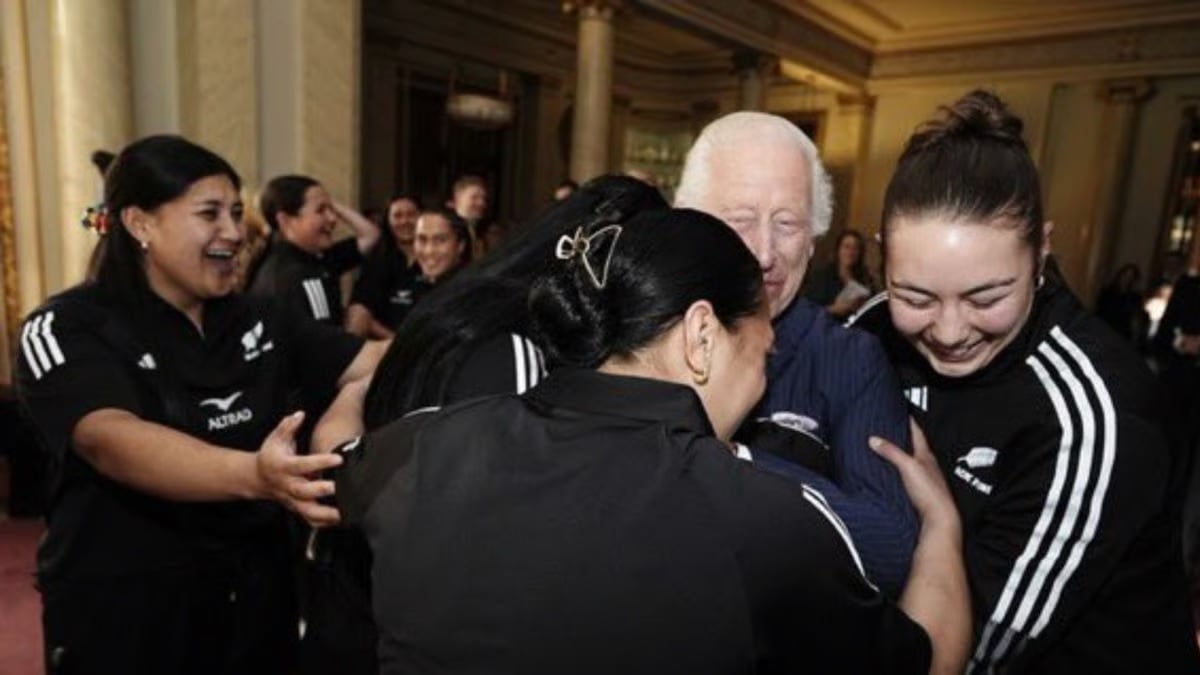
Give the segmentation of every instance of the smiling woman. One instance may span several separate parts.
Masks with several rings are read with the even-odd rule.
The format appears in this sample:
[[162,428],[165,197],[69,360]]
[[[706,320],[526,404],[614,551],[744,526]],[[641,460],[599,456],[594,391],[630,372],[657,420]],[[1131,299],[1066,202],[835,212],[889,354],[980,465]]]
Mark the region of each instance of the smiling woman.
[[1153,377],[1130,347],[1083,309],[1061,280],[1049,256],[1050,225],[1043,222],[1038,174],[1021,137],[1022,124],[994,94],[976,91],[948,107],[910,138],[885,195],[882,230],[888,303],[874,303],[858,323],[877,326],[900,373],[915,415],[929,436],[963,517],[965,553],[976,615],[975,639],[969,672],[1196,672],[1198,660],[1187,605],[1176,523],[1184,461],[1165,441]]
[[52,462],[53,488],[48,507],[48,531],[38,551],[38,584],[43,596],[47,672],[210,672],[233,673],[290,672],[293,655],[296,618],[283,512],[268,499],[295,506],[294,496],[326,494],[331,486],[304,476],[337,463],[326,457],[296,457],[293,436],[303,417],[286,409],[288,392],[319,393],[365,378],[383,350],[270,304],[234,294],[235,258],[245,239],[238,175],[224,159],[177,136],[152,136],[122,149],[105,176],[105,201],[92,221],[99,231],[94,279],[50,299],[29,316],[21,332],[17,392]]

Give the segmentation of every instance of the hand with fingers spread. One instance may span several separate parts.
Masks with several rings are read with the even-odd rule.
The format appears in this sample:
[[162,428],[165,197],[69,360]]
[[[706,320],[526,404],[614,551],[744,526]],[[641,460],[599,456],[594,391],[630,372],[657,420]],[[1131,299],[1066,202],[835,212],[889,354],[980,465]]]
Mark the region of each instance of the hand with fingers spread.
[[899,603],[901,608],[927,631],[934,649],[930,673],[962,673],[965,666],[971,643],[971,606],[962,553],[962,537],[960,519],[951,494],[935,458],[920,427],[910,420],[913,451],[910,455],[890,441],[876,437],[869,438],[870,447],[896,467],[907,492],[921,520],[921,528],[909,578]]
[[317,501],[334,493],[334,482],[312,477],[341,464],[342,456],[335,454],[297,455],[295,434],[304,420],[304,412],[296,412],[284,418],[263,443],[256,457],[256,469],[264,496],[280,503],[301,516],[310,524],[316,527],[332,526],[339,522],[339,514],[335,508],[321,504]]

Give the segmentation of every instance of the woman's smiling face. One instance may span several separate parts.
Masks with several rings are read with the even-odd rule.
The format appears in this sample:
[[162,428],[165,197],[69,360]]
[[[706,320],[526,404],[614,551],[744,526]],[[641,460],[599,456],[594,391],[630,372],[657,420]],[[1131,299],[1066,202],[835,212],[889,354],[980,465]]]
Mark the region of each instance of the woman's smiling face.
[[989,223],[963,222],[937,213],[900,217],[889,223],[886,250],[886,276],[890,310],[894,325],[941,376],[962,377],[984,368],[1017,336],[1028,318],[1037,286],[1035,256],[1017,227],[1003,220]]

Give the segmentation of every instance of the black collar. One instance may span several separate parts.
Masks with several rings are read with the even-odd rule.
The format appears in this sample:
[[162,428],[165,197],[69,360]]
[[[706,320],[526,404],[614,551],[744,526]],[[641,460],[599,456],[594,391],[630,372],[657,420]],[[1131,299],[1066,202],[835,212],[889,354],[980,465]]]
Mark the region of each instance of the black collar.
[[663,423],[670,428],[710,435],[714,434],[709,420],[695,391],[686,386],[655,379],[607,374],[592,370],[577,368],[557,368],[545,380],[526,395],[529,399],[553,406],[586,412],[641,421]]
[[280,234],[272,247],[278,247],[280,254],[301,262],[320,264],[323,259],[323,253],[315,255],[293,244]]
[[226,296],[205,300],[202,319],[203,331],[199,332],[191,321],[184,313],[147,288],[143,294],[143,305],[133,318],[154,335],[178,339],[196,338],[204,341],[213,336],[223,334],[235,319],[237,303],[233,292]]

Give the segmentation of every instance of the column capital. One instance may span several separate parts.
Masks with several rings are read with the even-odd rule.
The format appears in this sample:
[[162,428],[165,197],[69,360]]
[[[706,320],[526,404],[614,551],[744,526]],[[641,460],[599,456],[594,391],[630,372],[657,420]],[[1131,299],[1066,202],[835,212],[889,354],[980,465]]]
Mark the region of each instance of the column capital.
[[750,73],[756,73],[760,75],[767,75],[772,73],[778,64],[778,58],[773,55],[750,49],[740,49],[732,53],[731,60],[734,70],[737,74]]
[[580,18],[611,20],[615,14],[625,6],[625,0],[562,0],[562,11],[567,14],[579,13]]
[[1130,79],[1110,80],[1099,83],[1096,90],[1097,97],[1106,103],[1113,104],[1133,104],[1142,102],[1154,94],[1154,88],[1150,80],[1145,78],[1134,78]]

